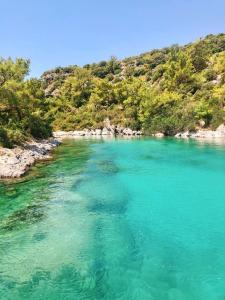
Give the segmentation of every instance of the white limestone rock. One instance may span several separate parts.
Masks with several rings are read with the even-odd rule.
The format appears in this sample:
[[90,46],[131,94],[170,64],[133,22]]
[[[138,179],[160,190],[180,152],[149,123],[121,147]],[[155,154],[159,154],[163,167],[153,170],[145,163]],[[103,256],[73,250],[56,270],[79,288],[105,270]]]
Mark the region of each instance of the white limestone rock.
[[161,138],[165,136],[164,133],[158,132],[159,133],[154,133],[156,134],[152,135],[158,138]]
[[0,178],[14,178],[22,176],[29,168],[31,166],[38,160],[48,159],[51,158],[50,151],[61,143],[57,140],[52,140],[48,141],[37,142],[33,141],[25,144],[21,147],[13,148],[15,149],[0,148]]

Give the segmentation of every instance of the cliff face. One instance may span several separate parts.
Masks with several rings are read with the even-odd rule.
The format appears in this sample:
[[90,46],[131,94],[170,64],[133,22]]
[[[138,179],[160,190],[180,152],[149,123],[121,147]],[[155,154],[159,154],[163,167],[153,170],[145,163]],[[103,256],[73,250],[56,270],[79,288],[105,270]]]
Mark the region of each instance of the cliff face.
[[63,68],[59,67],[53,70],[50,70],[43,73],[41,77],[43,84],[44,89],[45,91],[45,95],[46,97],[53,96],[57,96],[59,91],[59,89],[67,77],[72,75],[73,73],[73,69],[77,67],[75,66],[73,67],[67,67]]

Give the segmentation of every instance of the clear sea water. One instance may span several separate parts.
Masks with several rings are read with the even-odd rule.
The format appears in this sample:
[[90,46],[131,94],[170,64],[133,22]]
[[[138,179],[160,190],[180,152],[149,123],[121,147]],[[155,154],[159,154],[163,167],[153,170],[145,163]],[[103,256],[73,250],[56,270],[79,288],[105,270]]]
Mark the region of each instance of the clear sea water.
[[56,150],[54,161],[38,164],[22,179],[0,183],[0,299],[9,300],[31,299],[98,300],[225,300],[225,146],[222,145],[170,139],[141,139],[139,140],[84,140],[68,141]]

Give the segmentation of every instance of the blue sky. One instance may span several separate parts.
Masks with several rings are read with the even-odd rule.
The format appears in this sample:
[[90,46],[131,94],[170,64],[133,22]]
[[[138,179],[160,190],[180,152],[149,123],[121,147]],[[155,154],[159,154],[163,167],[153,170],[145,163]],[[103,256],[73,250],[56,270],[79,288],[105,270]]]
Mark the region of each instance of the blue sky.
[[23,57],[31,59],[31,76],[39,76],[44,71],[60,65],[64,66],[72,64],[81,65],[106,59],[113,55],[121,58],[177,43],[185,44],[207,34],[225,32],[225,0],[114,0],[109,1],[98,0],[0,0],[0,57]]

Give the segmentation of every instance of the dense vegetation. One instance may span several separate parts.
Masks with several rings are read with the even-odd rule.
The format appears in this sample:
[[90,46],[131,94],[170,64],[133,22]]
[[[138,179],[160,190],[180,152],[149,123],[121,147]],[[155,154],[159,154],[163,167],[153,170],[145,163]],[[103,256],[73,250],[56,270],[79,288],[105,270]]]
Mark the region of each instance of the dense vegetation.
[[135,129],[141,129],[148,133],[159,131],[169,135],[174,134],[179,131],[194,130],[200,126],[214,129],[220,124],[224,122],[225,114],[225,34],[209,35],[195,42],[181,47],[176,45],[159,50],[153,50],[135,57],[131,57],[120,61],[113,57],[108,61],[102,61],[96,64],[90,64],[82,67],[72,66],[64,68],[60,67],[44,73],[40,80],[35,79],[23,80],[28,71],[29,62],[19,59],[14,62],[10,60],[0,60],[0,137],[2,142],[12,144],[29,136],[40,137],[48,136],[51,132],[51,128],[56,129],[69,130],[87,128],[101,128],[106,117],[110,119],[112,123]]
[[43,138],[48,137],[51,133],[50,121],[47,117],[47,112],[49,108],[42,87],[41,81],[36,79],[24,80],[29,71],[29,60],[17,59],[14,61],[10,59],[0,59],[0,144],[1,144],[7,147],[11,147],[16,144],[19,144],[31,137],[38,138]]

